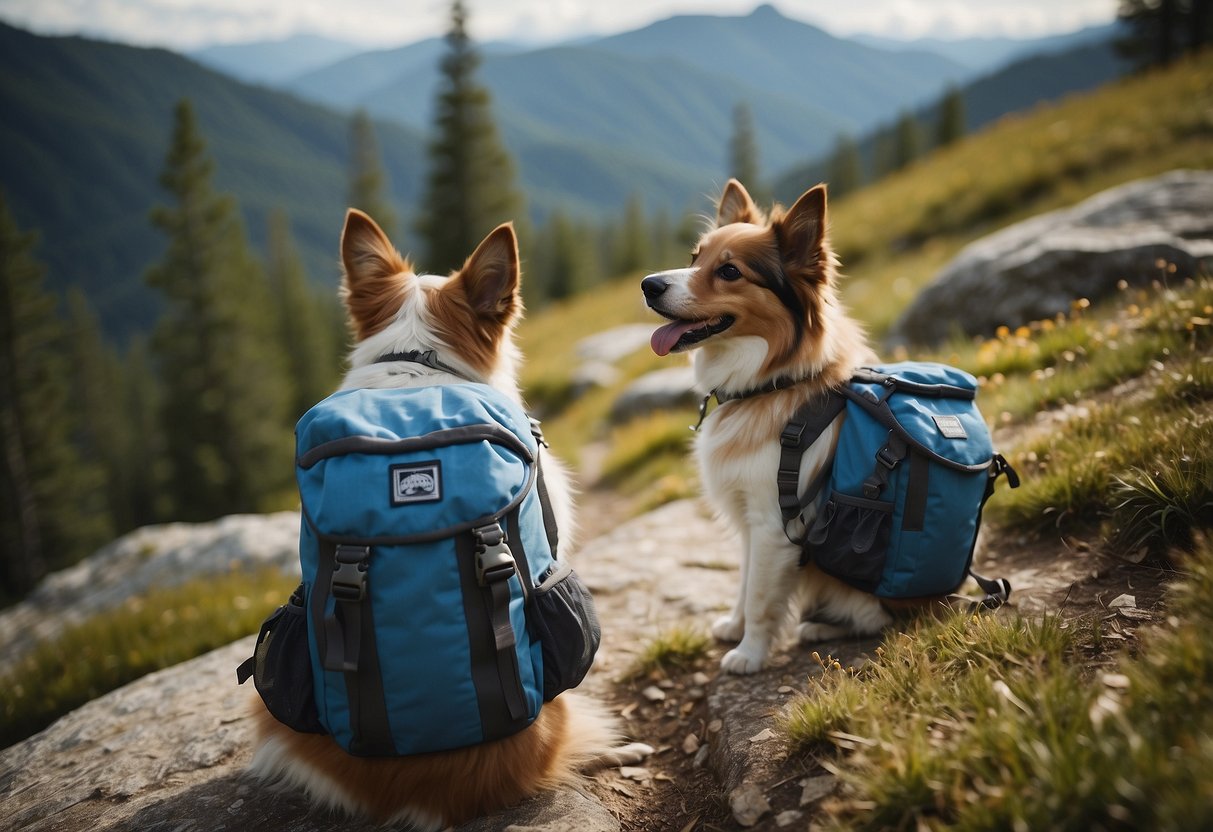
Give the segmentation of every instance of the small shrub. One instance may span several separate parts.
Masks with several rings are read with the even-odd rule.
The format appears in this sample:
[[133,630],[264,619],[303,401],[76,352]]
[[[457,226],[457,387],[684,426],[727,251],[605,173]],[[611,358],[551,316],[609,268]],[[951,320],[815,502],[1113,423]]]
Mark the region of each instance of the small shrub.
[[624,674],[624,679],[638,679],[654,673],[668,674],[672,672],[689,670],[705,657],[712,641],[707,635],[695,628],[683,626],[676,626],[659,634],[654,640],[649,643]]

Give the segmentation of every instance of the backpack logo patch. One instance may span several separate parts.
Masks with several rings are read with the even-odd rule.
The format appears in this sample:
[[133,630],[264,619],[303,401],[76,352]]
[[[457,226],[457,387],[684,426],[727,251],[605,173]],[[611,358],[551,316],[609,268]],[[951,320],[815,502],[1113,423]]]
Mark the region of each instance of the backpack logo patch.
[[420,463],[394,465],[390,467],[390,494],[391,504],[395,506],[415,503],[440,501],[442,497],[441,468],[440,461],[434,460]]
[[952,439],[968,439],[967,434],[959,417],[951,415],[936,415],[932,417],[938,430],[945,438]]

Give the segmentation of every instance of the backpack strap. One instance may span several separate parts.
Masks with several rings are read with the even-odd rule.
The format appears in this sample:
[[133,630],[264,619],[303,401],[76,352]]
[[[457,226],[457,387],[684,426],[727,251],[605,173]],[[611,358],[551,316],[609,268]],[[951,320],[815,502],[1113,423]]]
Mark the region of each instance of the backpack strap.
[[537,441],[535,460],[537,477],[536,488],[540,504],[543,523],[548,542],[551,555],[554,560],[558,558],[558,528],[543,474],[541,459],[541,450],[549,446],[542,432],[540,421],[533,417],[529,417],[531,431]]
[[791,542],[799,544],[804,543],[795,539],[786,531],[792,520],[799,516],[817,498],[829,475],[832,465],[825,465],[801,496],[798,492],[801,460],[806,449],[813,445],[825,430],[845,410],[846,400],[836,392],[830,391],[825,397],[812,399],[796,411],[783,430],[780,437],[780,459],[776,477],[780,510],[784,521],[785,533]]

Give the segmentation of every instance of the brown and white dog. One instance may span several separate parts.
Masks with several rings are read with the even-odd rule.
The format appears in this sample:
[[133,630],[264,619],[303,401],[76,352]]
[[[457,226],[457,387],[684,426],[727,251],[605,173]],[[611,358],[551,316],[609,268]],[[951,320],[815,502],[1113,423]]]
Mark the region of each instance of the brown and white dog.
[[[506,807],[540,791],[576,780],[584,767],[634,763],[653,750],[641,744],[618,747],[618,726],[605,707],[587,696],[567,692],[545,705],[533,725],[505,739],[452,751],[393,758],[352,757],[327,735],[298,733],[279,723],[255,700],[256,749],[249,769],[260,778],[305,790],[313,802],[384,822],[407,822],[422,830],[437,830]],[[459,383],[466,379],[409,362],[375,363],[382,356],[400,352],[434,350],[441,363],[469,379],[488,383],[521,402],[516,373],[519,354],[513,343],[513,328],[521,314],[519,257],[514,229],[507,223],[490,233],[460,269],[449,276],[417,275],[370,217],[356,210],[348,211],[340,247],[344,271],[342,293],[356,340],[341,389],[409,387]],[[549,456],[545,461],[545,479],[561,535],[563,556],[574,534],[573,503],[566,473]]]
[[[893,620],[876,597],[853,588],[810,565],[798,571],[799,547],[788,541],[779,505],[776,480],[782,428],[801,406],[827,389],[844,385],[856,367],[875,361],[861,326],[846,314],[836,293],[837,263],[826,238],[826,189],[820,185],[804,193],[789,210],[777,206],[765,215],[738,181],[729,180],[719,201],[715,226],[700,238],[689,267],[650,275],[641,282],[648,307],[671,321],[654,332],[651,345],[658,355],[694,350],[692,361],[697,384],[723,402],[703,420],[695,445],[704,491],[717,510],[740,534],[742,546],[741,587],[733,612],[712,624],[712,635],[723,641],[739,643],[721,658],[724,671],[746,675],[762,668],[789,614],[792,596],[799,595],[799,640],[805,643],[878,632]],[[832,457],[841,421],[837,420],[803,456],[798,488],[802,491]],[[812,523],[813,508],[804,519]]]

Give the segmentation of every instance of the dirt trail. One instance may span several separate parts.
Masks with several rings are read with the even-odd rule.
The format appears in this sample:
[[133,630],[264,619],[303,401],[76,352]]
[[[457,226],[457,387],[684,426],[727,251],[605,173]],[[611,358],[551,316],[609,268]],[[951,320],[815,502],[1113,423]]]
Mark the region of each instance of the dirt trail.
[[[802,825],[812,808],[799,805],[806,774],[805,761],[788,755],[776,737],[765,732],[784,703],[801,690],[814,669],[804,649],[786,643],[765,672],[746,678],[720,677],[717,664],[724,648],[716,646],[698,667],[663,678],[624,680],[623,675],[655,637],[675,626],[690,626],[706,632],[709,621],[732,604],[738,580],[736,535],[714,519],[700,501],[682,500],[627,520],[627,500],[619,496],[591,491],[581,499],[585,536],[573,563],[592,588],[603,627],[603,648],[584,689],[610,702],[622,714],[632,737],[658,747],[658,753],[641,768],[603,772],[592,786],[593,793],[619,817],[624,829],[640,832],[707,830],[776,829],[776,817]],[[1012,539],[986,530],[974,563],[986,574],[1009,578],[1015,591],[1006,614],[1062,611],[1068,617],[1100,615],[1113,646],[1133,640],[1137,627],[1157,617],[1168,573],[1115,558],[1082,541]],[[735,820],[726,792],[738,783],[758,781],[772,807],[754,827],[743,826]],[[822,646],[822,652],[860,660],[877,642],[854,641]],[[1135,609],[1109,610],[1109,603],[1123,593],[1135,596]]]

